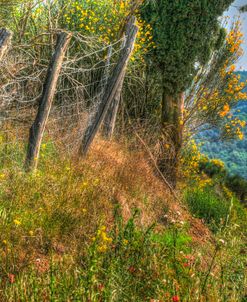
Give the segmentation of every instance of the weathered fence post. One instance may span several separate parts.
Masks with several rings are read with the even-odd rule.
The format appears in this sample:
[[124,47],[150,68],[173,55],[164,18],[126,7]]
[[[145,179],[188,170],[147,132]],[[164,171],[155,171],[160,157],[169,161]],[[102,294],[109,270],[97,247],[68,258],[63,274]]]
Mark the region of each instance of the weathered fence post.
[[7,50],[10,43],[12,37],[12,33],[6,29],[2,28],[1,30],[0,28],[0,60],[2,59]]
[[44,84],[42,95],[40,100],[37,114],[34,123],[30,129],[28,146],[26,159],[25,166],[26,170],[35,170],[37,167],[40,149],[41,144],[44,132],[49,115],[52,104],[53,98],[55,94],[57,82],[61,69],[64,57],[68,46],[72,36],[72,34],[64,32],[60,32],[57,37],[57,41],[54,54],[53,55],[49,66]]
[[108,78],[109,78],[111,58],[112,56],[112,45],[110,45],[107,52],[107,58],[105,64],[105,70],[103,75],[100,81],[100,86],[99,84],[100,90],[100,95],[104,93],[105,87],[105,86],[107,83]]
[[[0,31],[0,61],[1,61],[5,54],[11,42],[12,37],[12,33],[6,29],[5,28],[1,28]],[[6,151],[5,154],[7,154],[7,143],[5,146]],[[0,120],[0,128],[1,126],[1,119]],[[6,137],[8,135],[7,131],[6,133]],[[5,161],[5,155],[3,160]],[[1,118],[1,115],[0,117]]]
[[[125,76],[126,72],[126,68],[125,68],[118,88],[115,96],[108,109],[103,123],[102,132],[103,136],[107,139],[111,139],[113,135],[115,127],[117,116],[118,111],[120,103],[121,94]],[[129,21],[126,26],[124,32],[125,30],[125,37],[126,37],[131,29],[131,22]],[[126,43],[126,42],[127,41],[123,42]]]
[[132,52],[134,48],[135,39],[139,28],[135,25],[136,21],[136,17],[132,17],[129,22],[127,28],[129,28],[126,34],[127,36],[125,47],[121,51],[119,60],[113,71],[113,73],[107,84],[106,88],[101,101],[97,109],[92,122],[87,126],[82,142],[79,149],[79,154],[86,155],[91,144],[100,127],[113,100],[116,94],[118,89],[121,84],[124,73]]
[[122,77],[120,83],[114,99],[112,103],[111,103],[107,112],[104,120],[102,132],[103,136],[107,139],[111,139],[113,135],[115,127],[117,116],[118,111],[120,103],[122,89],[125,76],[125,71]]

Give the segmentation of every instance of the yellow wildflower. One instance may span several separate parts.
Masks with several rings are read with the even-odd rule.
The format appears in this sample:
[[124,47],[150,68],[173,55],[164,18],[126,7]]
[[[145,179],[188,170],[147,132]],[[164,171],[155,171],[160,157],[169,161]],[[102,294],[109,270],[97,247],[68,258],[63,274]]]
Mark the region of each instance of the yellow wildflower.
[[18,226],[19,225],[21,225],[21,221],[17,219],[15,219],[14,222],[14,224]]
[[107,251],[107,246],[106,245],[102,245],[98,247],[98,251],[103,253]]
[[124,239],[123,242],[124,245],[126,246],[128,244],[128,240]]

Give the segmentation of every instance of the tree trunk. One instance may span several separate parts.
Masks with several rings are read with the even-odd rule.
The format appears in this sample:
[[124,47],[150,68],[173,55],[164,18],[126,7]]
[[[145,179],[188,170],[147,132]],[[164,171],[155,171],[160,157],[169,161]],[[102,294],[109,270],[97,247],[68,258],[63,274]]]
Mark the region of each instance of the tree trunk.
[[[182,145],[182,134],[183,130],[182,119],[184,100],[183,93],[176,96],[172,96],[166,93],[166,89],[163,89],[162,102],[162,132],[163,136],[162,141],[162,153],[159,159],[159,165],[160,169],[165,175],[170,184],[175,188],[177,181],[177,172],[179,159],[179,155]],[[163,147],[165,144],[169,144],[168,148]]]
[[40,101],[38,110],[37,115],[33,124],[30,130],[26,161],[25,166],[27,170],[35,170],[37,167],[40,149],[41,144],[46,125],[48,119],[56,89],[58,79],[62,65],[63,60],[72,35],[61,31],[58,35],[58,37],[54,55],[52,57],[47,73],[42,95]]

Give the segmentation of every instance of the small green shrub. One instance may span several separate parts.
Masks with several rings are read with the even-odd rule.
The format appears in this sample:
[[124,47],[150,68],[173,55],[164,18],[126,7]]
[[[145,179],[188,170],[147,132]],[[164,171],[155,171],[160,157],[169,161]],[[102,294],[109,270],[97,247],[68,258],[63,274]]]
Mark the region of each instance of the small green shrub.
[[247,180],[242,177],[238,175],[227,175],[227,177],[225,179],[225,184],[230,190],[236,194],[236,195],[240,200],[242,202],[246,204],[247,204],[247,198],[246,200],[247,192]]
[[198,189],[188,190],[185,194],[185,198],[191,212],[193,214],[197,217],[204,220],[209,226],[212,231],[215,232],[222,226],[223,226],[229,212],[230,203],[218,197],[212,190],[208,189],[204,190]]

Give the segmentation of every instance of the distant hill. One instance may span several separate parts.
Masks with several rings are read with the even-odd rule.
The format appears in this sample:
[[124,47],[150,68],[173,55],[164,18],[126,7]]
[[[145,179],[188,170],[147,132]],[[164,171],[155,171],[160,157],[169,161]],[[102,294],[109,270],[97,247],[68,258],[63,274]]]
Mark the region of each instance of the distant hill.
[[[212,142],[213,139],[217,137],[217,131],[213,130],[203,132],[199,134],[199,140],[207,141],[201,148],[202,153],[206,154],[211,158],[218,158],[222,160],[225,164],[231,174],[236,174],[243,177],[247,180],[247,130],[245,127],[245,137],[243,141],[237,140],[226,142],[220,142],[218,141]],[[234,115],[247,122],[247,102],[243,101],[236,106],[233,111]],[[237,73],[241,75],[241,81],[247,81],[247,71],[242,71]],[[247,91],[247,88],[244,90]]]

